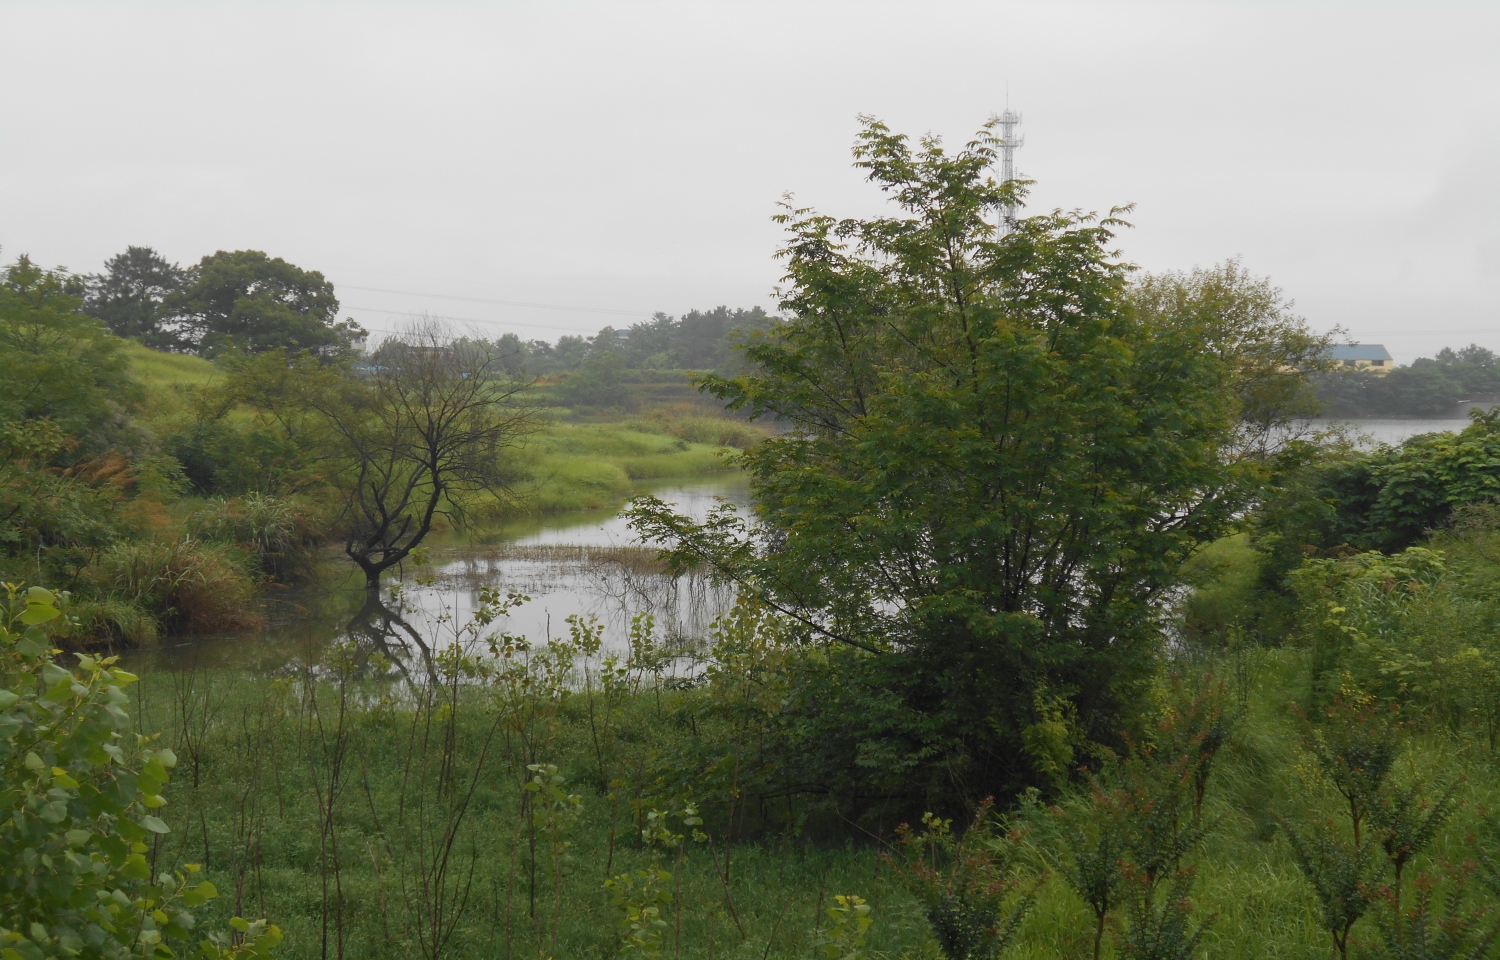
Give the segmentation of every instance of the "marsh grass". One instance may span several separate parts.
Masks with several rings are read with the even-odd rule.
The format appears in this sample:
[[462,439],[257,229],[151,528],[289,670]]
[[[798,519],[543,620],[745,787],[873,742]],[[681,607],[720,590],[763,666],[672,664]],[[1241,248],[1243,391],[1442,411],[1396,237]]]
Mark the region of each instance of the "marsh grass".
[[[265,674],[221,672],[196,687],[218,696],[212,720],[191,732],[199,785],[181,774],[168,792],[172,827],[156,854],[161,867],[207,859],[207,877],[240,890],[247,911],[272,917],[287,933],[284,957],[319,957],[325,916],[341,917],[345,955],[378,958],[423,953],[405,903],[391,845],[411,755],[403,733],[412,724],[411,699],[400,692],[405,681],[373,676],[367,659],[340,693],[336,674],[315,657]],[[556,699],[521,727],[502,727],[454,847],[473,874],[468,900],[441,955],[449,957],[615,957],[618,909],[604,885],[611,876],[662,865],[676,876],[676,863],[641,843],[639,830],[649,809],[667,810],[682,789],[661,779],[675,757],[720,734],[702,686],[661,685],[645,674],[607,695],[602,687]],[[1212,916],[1198,955],[1219,958],[1325,958],[1332,953],[1317,908],[1275,817],[1339,814],[1343,800],[1319,775],[1293,708],[1309,686],[1305,652],[1278,650],[1259,653],[1244,693],[1245,713],[1216,760],[1202,813],[1210,829],[1192,854],[1194,916]],[[806,958],[824,934],[835,895],[859,895],[873,907],[867,956],[935,957],[923,907],[884,857],[894,839],[797,828],[813,798],[740,798],[751,825],[732,844],[732,874],[721,870],[729,806],[712,796],[698,796],[712,844],[685,844],[675,901],[663,914],[675,930],[680,906],[681,957]],[[1425,728],[1412,731],[1390,777],[1397,782],[1451,783],[1466,774],[1453,818],[1407,869],[1413,877],[1445,861],[1459,865],[1494,842],[1486,812],[1500,809],[1500,767],[1482,740]],[[1095,917],[1056,871],[1044,882],[1008,956],[1035,960],[1090,957]],[[539,825],[532,834],[527,764],[555,764],[565,792],[582,798],[556,860]],[[325,748],[305,723],[313,702],[334,717],[344,698],[347,785],[328,820],[318,798],[326,795],[307,759]],[[448,759],[433,768],[472,772],[496,718],[490,701],[476,688],[454,698]],[[145,670],[137,707],[143,729],[161,731],[170,745],[182,740],[180,672]],[[332,905],[323,895],[328,830],[338,833],[340,901]],[[1372,946],[1379,930],[1373,910],[1351,933],[1356,950]],[[1101,956],[1113,957],[1126,917],[1110,919]],[[1040,829],[1029,841],[1038,867],[1049,865],[1048,838]],[[258,754],[247,749],[246,730],[265,738]],[[262,811],[252,830],[245,826],[244,809]],[[682,783],[692,783],[695,771],[677,770]]]
[[497,560],[513,560],[542,563],[570,564],[601,567],[624,570],[640,576],[661,574],[665,568],[655,548],[630,545],[601,546],[577,544],[504,544],[493,553]]
[[[542,514],[616,507],[638,490],[638,483],[677,478],[701,477],[736,472],[738,468],[731,458],[735,448],[714,442],[693,441],[674,435],[656,421],[636,419],[597,423],[573,423],[553,420],[532,437],[517,458],[528,479],[520,485],[526,513]],[[710,437],[707,429],[700,435]]]
[[[105,598],[134,606],[138,611],[150,611],[160,632],[209,631],[256,626],[263,621],[251,608],[255,582],[246,572],[247,560],[228,548],[190,537],[116,543],[102,552],[85,574]],[[110,608],[101,604],[94,614],[108,613]],[[148,632],[143,625],[133,628],[139,636]],[[113,621],[124,625],[118,616]]]

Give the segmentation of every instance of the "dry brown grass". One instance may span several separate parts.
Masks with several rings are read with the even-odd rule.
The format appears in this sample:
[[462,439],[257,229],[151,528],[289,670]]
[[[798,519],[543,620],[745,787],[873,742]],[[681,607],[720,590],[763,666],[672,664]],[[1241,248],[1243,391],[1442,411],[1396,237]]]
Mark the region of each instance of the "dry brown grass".
[[655,548],[625,545],[618,546],[564,545],[525,545],[505,544],[494,553],[494,559],[545,563],[572,564],[582,566],[608,566],[618,568],[634,574],[651,575],[664,573],[665,567],[657,558]]
[[254,582],[223,548],[192,538],[173,540],[156,540],[117,544],[105,551],[87,575],[105,594],[135,605],[156,619],[165,633],[202,632],[250,627],[263,623],[263,617],[250,609],[254,594]]

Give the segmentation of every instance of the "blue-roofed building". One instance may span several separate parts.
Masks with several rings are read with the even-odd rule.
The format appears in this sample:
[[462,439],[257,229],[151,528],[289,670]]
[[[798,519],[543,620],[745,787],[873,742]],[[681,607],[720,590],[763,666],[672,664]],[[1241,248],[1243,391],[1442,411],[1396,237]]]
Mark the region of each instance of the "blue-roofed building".
[[1381,375],[1389,373],[1394,367],[1393,359],[1384,346],[1379,344],[1345,344],[1331,346],[1328,356],[1339,363],[1342,368],[1364,370]]

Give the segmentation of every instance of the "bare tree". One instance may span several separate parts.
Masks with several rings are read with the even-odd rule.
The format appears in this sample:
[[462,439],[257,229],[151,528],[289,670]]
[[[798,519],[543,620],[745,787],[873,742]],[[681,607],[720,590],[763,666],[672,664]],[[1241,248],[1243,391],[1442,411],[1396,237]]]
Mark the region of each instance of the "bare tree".
[[382,574],[406,558],[425,538],[440,516],[461,527],[482,504],[499,505],[513,498],[505,463],[507,453],[534,428],[535,415],[522,401],[522,393],[531,383],[518,370],[518,357],[506,355],[495,342],[455,336],[438,321],[426,319],[381,344],[366,363],[355,367],[335,399],[326,395],[315,401],[349,449],[340,484],[344,492],[345,552],[365,573],[367,591],[378,591]]

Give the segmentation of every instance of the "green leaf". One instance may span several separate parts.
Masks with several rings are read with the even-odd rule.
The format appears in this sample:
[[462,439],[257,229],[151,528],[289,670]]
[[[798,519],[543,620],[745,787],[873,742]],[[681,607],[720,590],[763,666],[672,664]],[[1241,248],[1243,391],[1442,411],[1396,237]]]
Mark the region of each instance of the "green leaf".
[[170,829],[167,824],[159,818],[151,815],[141,817],[139,824],[154,833],[161,834],[169,833]]
[[206,880],[184,891],[184,902],[189,906],[197,906],[218,896],[218,892],[215,886]]
[[62,615],[54,606],[28,603],[20,618],[22,623],[31,626],[44,624]]
[[30,658],[38,657],[44,655],[48,648],[36,642],[31,637],[24,637],[16,642],[15,648],[22,656]]

